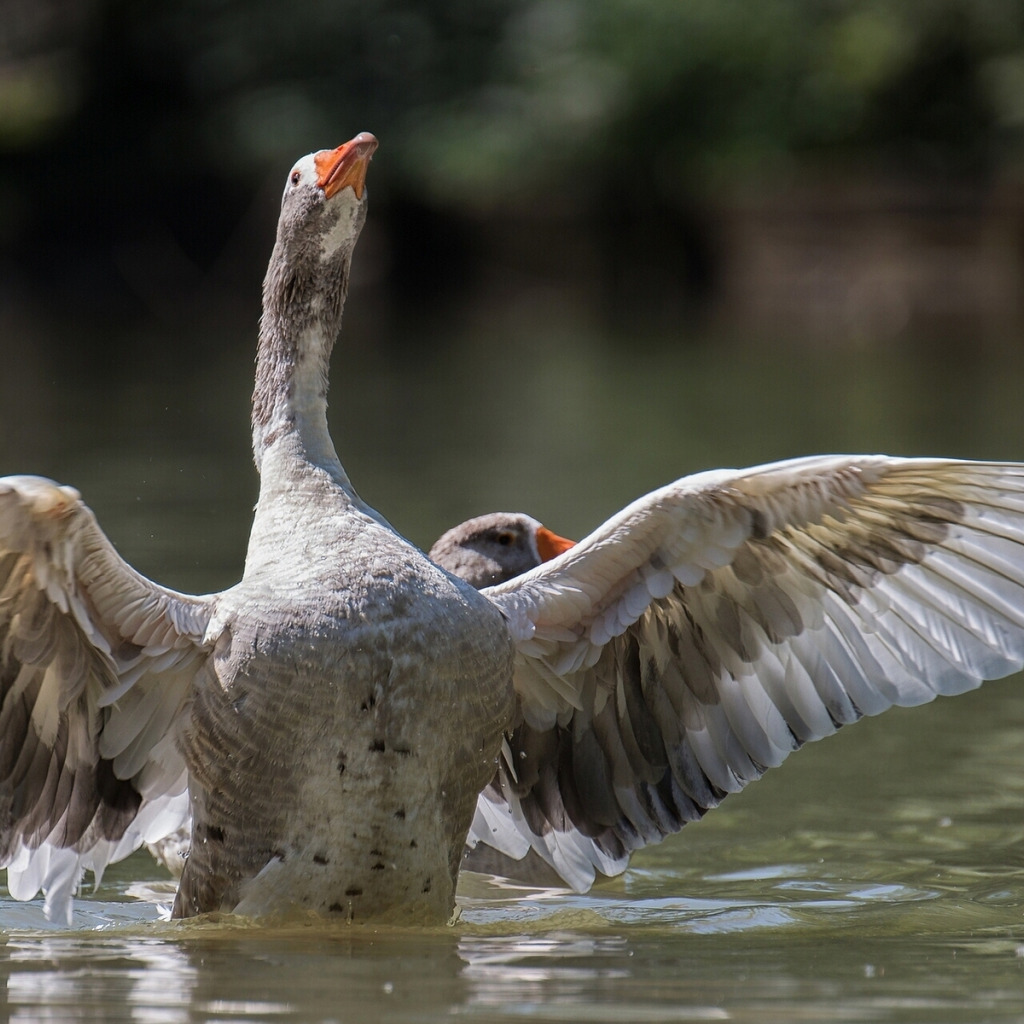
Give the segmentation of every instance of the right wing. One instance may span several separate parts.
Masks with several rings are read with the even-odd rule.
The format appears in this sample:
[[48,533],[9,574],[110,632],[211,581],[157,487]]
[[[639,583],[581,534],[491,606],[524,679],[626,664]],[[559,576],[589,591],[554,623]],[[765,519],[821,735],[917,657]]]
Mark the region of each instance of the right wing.
[[[497,774],[480,798],[468,843],[489,846],[512,860],[540,859],[575,889],[587,889],[596,875],[622,872],[632,851],[678,830],[782,760],[798,746],[896,704],[915,705],[1019,670],[1024,662],[1024,466],[872,456],[827,456],[684,478],[638,500],[568,552],[515,579],[484,591],[506,614],[518,648],[515,682],[521,719],[508,737]],[[484,855],[470,852],[467,867]]]

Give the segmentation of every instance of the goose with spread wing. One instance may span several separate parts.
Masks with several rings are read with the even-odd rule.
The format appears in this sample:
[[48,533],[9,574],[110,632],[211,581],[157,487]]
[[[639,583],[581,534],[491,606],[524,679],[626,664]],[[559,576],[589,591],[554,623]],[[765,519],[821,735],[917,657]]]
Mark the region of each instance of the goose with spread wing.
[[328,360],[340,327],[352,255],[365,215],[365,174],[377,140],[365,134],[300,160],[288,174],[273,253],[265,280],[252,413],[253,444],[260,488],[242,580],[222,593],[192,597],[152,584],[120,559],[75,490],[35,477],[0,477],[0,859],[16,898],[45,892],[50,914],[65,915],[84,869],[95,870],[192,820],[192,842],[172,911],[181,918],[212,910],[266,915],[297,907],[356,920],[441,921],[451,915],[464,844],[484,844],[513,859],[537,856],[575,889],[623,869],[632,850],[677,830],[807,743],[865,715],[966,690],[1024,665],[1024,466],[870,456],[828,456],[690,476],[641,498],[573,547],[525,574],[479,592],[425,558],[356,494],[335,452],[326,421]]

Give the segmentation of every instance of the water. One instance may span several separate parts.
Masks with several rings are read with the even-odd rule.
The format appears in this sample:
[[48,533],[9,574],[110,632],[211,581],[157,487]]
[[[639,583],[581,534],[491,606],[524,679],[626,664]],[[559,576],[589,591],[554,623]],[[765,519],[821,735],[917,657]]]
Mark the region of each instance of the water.
[[[161,919],[172,889],[144,853],[110,869],[101,887],[79,902],[72,930],[48,927],[38,906],[0,898],[4,1016],[19,1021],[510,1021],[1020,1021],[1024,1009],[1024,690],[1019,678],[923,708],[893,711],[806,749],[682,834],[637,855],[629,872],[586,895],[504,888],[476,875],[464,878],[462,920],[437,930],[366,929],[302,920],[272,927],[223,919],[181,923]],[[335,356],[331,422],[342,458],[361,493],[421,545],[468,515],[499,508],[528,510],[564,535],[580,536],[630,499],[685,472],[820,451],[872,451],[1024,459],[1024,359],[1015,350],[784,352],[734,344],[616,344],[549,327],[541,318],[460,332],[441,345],[426,336],[399,347],[346,345]],[[252,347],[249,337],[149,335],[119,339],[115,358],[99,366],[88,348],[7,332],[0,339],[0,472],[40,472],[77,485],[127,559],[160,582],[193,592],[218,589],[238,579],[256,486],[246,446]],[[373,337],[355,314],[347,335]]]

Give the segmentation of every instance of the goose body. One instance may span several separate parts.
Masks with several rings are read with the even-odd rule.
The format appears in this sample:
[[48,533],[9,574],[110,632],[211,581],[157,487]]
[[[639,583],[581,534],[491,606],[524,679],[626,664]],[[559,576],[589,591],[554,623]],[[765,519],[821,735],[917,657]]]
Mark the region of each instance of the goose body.
[[[433,920],[451,914],[463,834],[479,792],[492,775],[503,728],[512,713],[512,643],[497,608],[435,567],[391,530],[352,507],[343,491],[328,486],[313,499],[317,528],[351,554],[341,561],[299,537],[279,535],[272,554],[248,565],[242,582],[218,600],[212,667],[195,684],[183,749],[192,784],[193,837],[174,911],[183,916],[219,907],[241,913],[263,913],[295,905],[357,917],[385,917],[397,906],[404,920]],[[283,522],[301,514],[301,508],[275,510]],[[217,757],[210,757],[209,738],[218,737]],[[436,713],[421,714],[424,703]]]
[[[443,534],[430,549],[428,556],[434,563],[478,589],[514,578],[567,550],[574,543],[558,536],[524,513],[491,513],[462,523]],[[147,845],[154,858],[174,875],[181,876],[191,843],[192,827],[191,818],[180,830]],[[527,866],[533,866],[532,879],[538,874],[536,864],[510,860],[495,852],[485,865],[482,845],[467,865],[477,870],[522,877]],[[542,876],[548,877],[551,873],[549,868]]]
[[0,854],[13,896],[30,899],[42,888],[50,914],[67,915],[78,879],[193,820],[191,846],[174,906],[177,917],[216,910],[261,915],[299,907],[356,920],[441,921],[451,915],[463,846],[491,848],[505,864],[534,859],[577,890],[625,868],[631,851],[681,828],[805,743],[894,704],[913,705],[1016,671],[1024,664],[1024,465],[862,456],[824,456],[686,477],[639,499],[582,541],[522,574],[479,591],[428,560],[357,496],[336,454],[325,422],[328,360],[340,327],[351,257],[365,214],[364,174],[377,141],[364,133],[339,148],[306,156],[288,174],[276,241],[266,278],[253,403],[253,448],[262,481],[242,580],[224,593],[190,597],[144,579],[120,558],[75,490],[37,477],[0,477]]

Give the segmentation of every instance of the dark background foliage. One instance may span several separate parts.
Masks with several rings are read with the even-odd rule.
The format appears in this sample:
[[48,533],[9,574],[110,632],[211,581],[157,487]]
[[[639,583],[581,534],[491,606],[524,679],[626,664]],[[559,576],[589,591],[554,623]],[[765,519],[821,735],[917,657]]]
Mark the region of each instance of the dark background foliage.
[[[951,204],[981,207],[997,188],[1015,193],[1024,123],[1024,6],[1007,0],[935,0],[907,5],[846,0],[415,0],[311,0],[2,0],[0,30],[0,295],[40,316],[85,318],[98,325],[97,342],[114,343],[120,325],[142,316],[212,316],[236,290],[247,295],[266,256],[280,182],[294,157],[371,129],[383,143],[372,172],[374,240],[362,255],[364,282],[377,286],[384,331],[517,302],[524,279],[567,291],[569,308],[583,308],[611,329],[697,325],[727,299],[731,228],[752,232],[750,209],[780,191],[795,195],[793,220],[817,203],[867,182],[897,188],[896,209],[922,193],[940,218]],[[739,326],[748,332],[758,327],[756,309]]]

